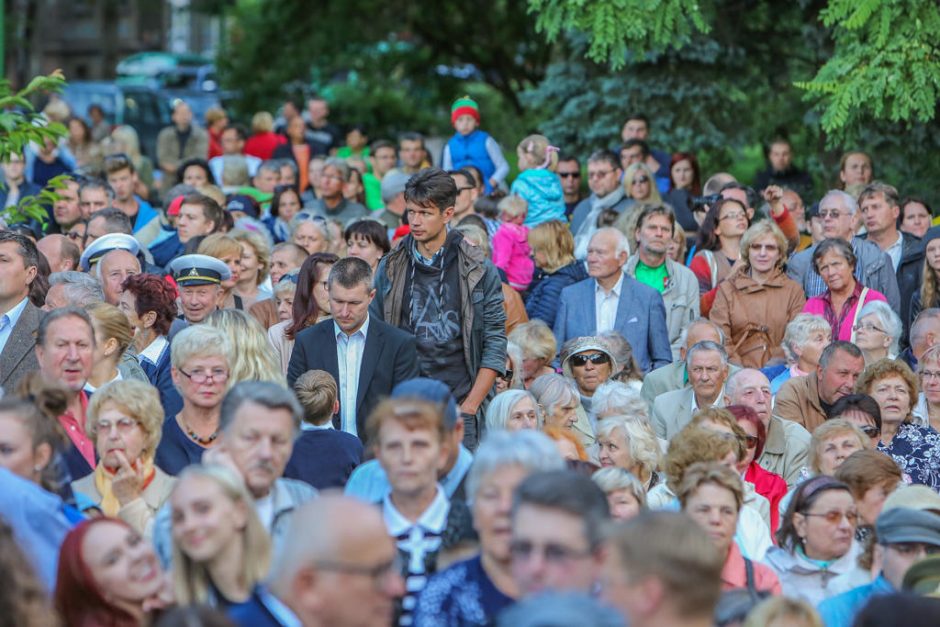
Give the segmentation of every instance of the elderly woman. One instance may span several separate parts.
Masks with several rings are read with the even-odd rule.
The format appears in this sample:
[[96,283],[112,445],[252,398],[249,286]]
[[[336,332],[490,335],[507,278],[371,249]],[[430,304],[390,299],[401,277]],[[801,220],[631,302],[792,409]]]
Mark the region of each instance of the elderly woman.
[[578,388],[582,405],[587,412],[592,411],[591,404],[592,398],[596,389],[610,378],[617,365],[608,344],[599,338],[590,336],[569,339],[562,348],[561,352],[562,370],[564,375],[575,382]]
[[940,429],[940,345],[934,345],[925,352],[918,361],[917,368],[917,376],[919,381],[921,392],[918,397],[918,402],[912,413],[915,421],[919,424],[929,426],[935,430]]
[[598,420],[611,416],[622,415],[639,418],[649,423],[649,406],[636,389],[629,385],[618,381],[609,381],[598,387],[592,400],[593,417]]
[[149,380],[135,359],[124,360],[125,352],[132,342],[134,332],[126,316],[115,306],[105,303],[97,303],[87,308],[95,333],[95,343],[92,371],[83,389],[90,395],[99,387],[111,381],[129,378],[145,381]]
[[815,372],[818,365],[818,361],[824,348],[831,343],[832,332],[829,323],[822,317],[817,315],[800,313],[787,324],[782,343],[782,349],[789,367],[771,381],[771,394],[776,394],[785,382],[791,378],[800,377]]
[[199,462],[205,450],[216,444],[219,433],[221,403],[227,389],[231,349],[228,338],[222,331],[206,324],[201,324],[188,327],[179,332],[174,339],[171,350],[171,376],[183,399],[183,408],[174,416],[167,416],[163,426],[162,437],[156,453],[156,463],[164,472],[175,476],[186,466]]
[[526,389],[523,380],[522,368],[523,362],[523,350],[519,345],[509,340],[506,345],[506,365],[503,373],[498,373],[496,379],[494,387],[495,393],[498,394],[509,389]]
[[303,210],[290,221],[290,241],[306,250],[308,254],[325,253],[329,251],[332,239],[326,220],[323,216],[317,215]]
[[882,510],[887,497],[903,484],[903,478],[901,470],[891,458],[877,451],[871,450],[856,451],[844,461],[835,473],[834,477],[849,486],[855,500],[859,516],[858,529],[867,528],[870,532]]
[[940,491],[940,435],[932,427],[915,424],[912,419],[912,408],[918,392],[916,378],[908,366],[902,362],[887,359],[883,359],[867,366],[856,384],[856,391],[870,395],[876,400],[881,411],[882,427],[878,450],[892,457],[912,482],[926,485]]
[[240,280],[242,249],[241,244],[228,234],[222,233],[215,233],[206,237],[198,246],[197,253],[216,258],[227,265],[231,273],[231,277],[221,282],[222,292],[219,303],[220,308],[229,308],[244,309],[248,308],[234,289]]
[[152,385],[156,387],[160,395],[160,401],[167,415],[175,415],[182,407],[182,399],[173,384],[170,372],[170,346],[167,336],[176,317],[176,291],[165,279],[151,274],[130,275],[123,283],[118,306],[127,319],[133,329],[133,344],[140,366]]
[[896,358],[899,352],[899,344],[903,330],[900,318],[885,301],[873,301],[865,304],[858,313],[858,321],[853,328],[855,335],[854,343],[862,350],[867,365],[885,358],[892,359]]
[[782,519],[781,526],[776,535],[778,546],[770,548],[764,562],[773,569],[781,582],[784,595],[806,601],[814,606],[837,592],[829,585],[836,576],[852,571],[859,549],[854,537],[858,514],[849,486],[829,476],[823,475],[805,481],[797,489]]
[[489,434],[477,450],[467,480],[467,495],[472,508],[473,524],[480,538],[480,555],[457,563],[432,576],[418,598],[412,621],[416,627],[435,626],[458,626],[492,624],[500,611],[512,604],[521,592],[512,578],[510,536],[512,503],[514,490],[528,475],[537,472],[564,468],[564,462],[551,441],[543,434],[530,430],[515,433],[499,432]]
[[525,305],[530,320],[542,320],[550,328],[554,328],[561,292],[567,286],[588,278],[587,271],[583,264],[576,261],[574,254],[574,239],[567,224],[557,220],[542,223],[528,231],[528,241],[531,248],[536,269]]
[[161,437],[164,414],[156,388],[147,383],[127,380],[110,382],[101,388],[91,397],[86,414],[86,432],[95,443],[99,462],[94,473],[72,483],[72,490],[85,496],[106,516],[121,518],[142,535],[150,536],[155,514],[167,499],[175,480],[154,465],[154,456]]
[[742,405],[732,405],[725,408],[735,419],[744,432],[746,440],[746,449],[745,457],[739,461],[737,468],[741,473],[744,481],[753,486],[757,494],[767,499],[770,507],[770,525],[771,533],[775,533],[779,525],[779,504],[788,492],[787,483],[780,475],[767,471],[757,463],[763,451],[767,439],[765,426],[757,414],[752,408]]
[[558,427],[572,429],[579,419],[580,399],[577,388],[572,381],[560,375],[552,373],[543,375],[534,380],[528,391],[534,396],[540,408],[545,426]]
[[541,320],[537,319],[516,326],[508,336],[508,340],[521,347],[523,355],[522,367],[525,387],[529,388],[535,379],[543,375],[555,373],[551,363],[557,353],[557,345],[555,336],[547,324]]
[[856,425],[844,419],[829,419],[813,432],[809,450],[809,463],[808,476],[826,475],[831,477],[840,465],[854,452],[871,448],[870,440]]
[[865,447],[874,449],[880,440],[881,434],[881,412],[877,402],[870,396],[863,394],[849,394],[839,399],[833,406],[830,419],[842,419],[856,426],[869,439],[869,445]]
[[621,333],[611,330],[597,336],[608,344],[617,367],[611,375],[611,380],[622,382],[638,392],[641,390],[644,374],[634,356],[632,348],[629,342]]
[[[330,253],[316,253],[306,258],[296,278],[296,288],[293,295],[290,317],[268,328],[268,339],[283,370],[286,374],[296,334],[304,329],[330,317],[329,299],[326,284],[330,270],[339,258]],[[279,318],[281,306],[279,304]]]
[[612,520],[623,521],[631,519],[642,511],[646,509],[646,491],[640,481],[631,473],[621,468],[615,467],[607,467],[596,471],[591,477],[595,484],[603,490],[607,498]]
[[485,419],[487,432],[491,433],[504,430],[513,432],[525,429],[538,429],[540,425],[540,419],[538,405],[533,395],[526,390],[508,390],[495,396],[488,406]]
[[[647,497],[650,509],[666,509],[677,508],[676,492],[681,484],[686,470],[697,462],[717,462],[735,469],[739,459],[744,457],[744,443],[734,436],[715,429],[689,424],[670,441],[663,467],[666,480],[648,491]],[[745,557],[757,560],[762,559],[768,548],[772,545],[768,526],[760,512],[746,502],[740,513],[736,535],[738,545]]]
[[854,276],[857,258],[850,244],[842,239],[827,239],[817,245],[813,253],[812,260],[814,268],[826,284],[827,290],[822,295],[808,299],[802,312],[820,315],[829,322],[833,339],[855,342],[856,338],[855,328],[861,320],[861,310],[867,302],[877,301],[886,302],[885,295],[863,286]]
[[734,539],[738,523],[738,518],[744,503],[744,491],[741,479],[733,470],[724,465],[714,462],[703,463],[699,462],[691,465],[685,472],[677,493],[682,510],[704,529],[721,555],[726,556],[721,576],[722,590],[746,589],[753,593],[764,592],[781,594],[781,586],[776,574],[766,565],[749,560],[743,556]]
[[801,286],[786,276],[783,267],[786,261],[787,241],[779,227],[771,221],[762,220],[749,227],[741,239],[740,263],[718,287],[709,318],[721,328],[727,340],[729,360],[744,367],[761,368],[773,359],[782,361],[785,355],[781,347],[787,325],[801,310],[805,304],[805,297]]
[[235,286],[234,291],[241,299],[245,310],[249,309],[254,303],[271,297],[271,293],[260,286],[267,278],[270,267],[270,247],[265,237],[257,232],[240,229],[236,229],[229,234],[232,238],[240,244],[242,252],[240,260],[241,267],[238,281]]
[[599,421],[596,430],[600,465],[604,468],[617,467],[629,472],[640,481],[644,494],[660,483],[659,471],[662,458],[659,444],[649,424],[645,420],[623,416],[613,416]]

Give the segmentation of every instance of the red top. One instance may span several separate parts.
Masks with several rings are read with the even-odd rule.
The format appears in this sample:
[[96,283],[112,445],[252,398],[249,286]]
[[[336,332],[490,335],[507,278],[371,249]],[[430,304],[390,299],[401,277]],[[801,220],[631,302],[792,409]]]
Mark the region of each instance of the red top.
[[754,485],[756,492],[769,500],[770,508],[771,538],[775,535],[779,525],[779,504],[781,500],[788,492],[786,481],[779,475],[770,472],[759,466],[756,461],[752,461],[745,474],[744,480]]
[[[747,588],[747,575],[744,559],[736,543],[732,542],[721,574],[722,586],[723,591]],[[782,588],[776,573],[767,565],[752,560],[754,576],[754,586],[757,591],[768,592],[777,597],[782,594]]]
[[221,145],[221,132],[216,133],[209,129],[208,131],[209,141],[208,154],[207,159],[211,159],[217,156],[223,156],[223,151]]
[[81,405],[81,416],[77,417],[68,411],[58,417],[58,421],[64,429],[71,441],[87,462],[90,468],[94,469],[96,465],[95,454],[95,446],[93,441],[86,435],[85,428],[85,418],[88,401],[88,396],[84,391],[80,391],[79,394]]
[[268,132],[258,133],[253,135],[246,140],[244,151],[245,155],[251,155],[263,160],[267,160],[271,158],[276,147],[287,142],[287,138],[270,131]]

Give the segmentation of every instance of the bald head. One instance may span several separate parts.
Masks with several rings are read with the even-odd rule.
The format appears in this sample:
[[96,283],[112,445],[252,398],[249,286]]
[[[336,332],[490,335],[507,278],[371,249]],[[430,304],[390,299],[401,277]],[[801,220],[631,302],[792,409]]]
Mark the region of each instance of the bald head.
[[37,248],[46,258],[50,266],[51,272],[61,272],[75,270],[78,266],[81,253],[77,245],[70,241],[66,236],[59,234],[50,234],[40,239],[37,243]]
[[118,249],[109,252],[103,256],[96,266],[95,272],[103,287],[106,302],[116,306],[119,301],[123,283],[127,277],[141,272],[141,266],[138,258],[126,250]]
[[395,567],[397,548],[388,533],[379,508],[361,501],[340,495],[326,493],[293,512],[287,536],[283,546],[290,548],[280,554],[274,568],[271,589],[278,598],[294,611],[304,625],[335,625],[340,627],[369,624],[389,624],[392,618],[395,599],[404,594],[404,583]]
[[742,405],[752,408],[767,428],[771,415],[771,398],[770,383],[767,377],[757,369],[745,368],[736,372],[729,377],[725,385],[725,405]]
[[911,327],[910,336],[911,348],[915,358],[919,360],[928,349],[940,341],[940,308],[930,308],[920,312]]
[[685,335],[685,341],[680,343],[680,359],[685,360],[688,349],[700,342],[705,341],[709,341],[722,346],[724,345],[724,337],[722,331],[718,325],[706,318],[698,318],[688,325],[683,332]]

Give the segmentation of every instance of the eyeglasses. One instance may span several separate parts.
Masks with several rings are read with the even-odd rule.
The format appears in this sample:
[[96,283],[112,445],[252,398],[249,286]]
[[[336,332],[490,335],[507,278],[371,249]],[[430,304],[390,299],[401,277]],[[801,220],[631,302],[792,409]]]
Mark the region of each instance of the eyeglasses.
[[881,333],[885,333],[885,331],[878,327],[870,323],[858,323],[852,327],[854,331],[867,331],[865,332],[876,331]]
[[582,367],[589,361],[594,365],[606,364],[610,362],[610,357],[603,353],[594,353],[596,354],[588,355],[581,354],[573,355],[570,359],[573,366]]
[[927,370],[923,370],[919,373],[922,379],[940,379],[940,372]]
[[580,172],[559,172],[558,175],[561,178],[580,178]]
[[823,219],[829,218],[836,219],[843,215],[847,215],[847,212],[841,212],[837,210],[820,210],[818,213],[819,217]]
[[878,427],[871,425],[868,426],[860,427],[860,429],[867,437],[871,438],[880,437],[881,431]]
[[635,178],[632,182],[633,185],[645,183],[646,183],[650,182],[648,178],[644,176],[640,176],[640,177]]
[[732,220],[736,220],[746,218],[746,212],[735,212],[733,213],[729,213],[719,218],[719,221]]
[[75,231],[71,231],[66,234],[66,235],[69,239],[74,240],[79,240],[83,238],[85,234]]
[[139,426],[139,422],[131,418],[125,417],[113,422],[106,420],[101,420],[96,423],[95,427],[98,433],[109,433],[113,427],[116,427],[119,432],[124,433],[131,431],[135,427]]
[[402,569],[402,564],[400,556],[396,555],[395,559],[373,566],[367,566],[326,561],[313,562],[315,566],[322,570],[338,572],[355,575],[364,576],[371,579],[372,583],[376,590],[381,590],[386,586],[390,578],[401,575]]
[[754,243],[749,246],[749,250],[754,253],[759,253],[765,251],[769,253],[774,253],[779,251],[779,247],[775,244],[764,244]]
[[836,510],[832,510],[824,513],[816,513],[802,512],[803,515],[809,517],[818,517],[823,518],[828,524],[837,524],[842,520],[843,516],[850,525],[855,526],[858,521],[858,513],[854,511],[848,511],[844,512]]
[[611,170],[588,172],[588,179],[595,179],[602,178],[614,172],[614,169],[609,169]]
[[537,554],[541,555],[545,562],[556,565],[563,565],[569,563],[574,560],[587,558],[593,553],[589,550],[576,550],[559,544],[549,543],[543,546],[537,547],[532,542],[521,540],[511,542],[510,550],[512,557],[519,560],[528,560]]
[[202,370],[195,370],[189,373],[180,368],[177,370],[194,383],[199,384],[207,383],[211,378],[212,382],[220,383],[224,383],[227,379],[229,375],[228,371],[221,369],[215,369],[210,372]]
[[750,435],[746,435],[745,438],[747,449],[755,449],[760,441],[757,436]]

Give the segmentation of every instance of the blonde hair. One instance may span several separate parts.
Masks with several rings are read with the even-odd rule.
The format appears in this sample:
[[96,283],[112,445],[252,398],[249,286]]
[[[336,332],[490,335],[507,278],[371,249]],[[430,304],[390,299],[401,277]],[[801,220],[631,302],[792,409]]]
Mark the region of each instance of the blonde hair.
[[545,265],[542,269],[549,273],[553,273],[575,261],[574,252],[574,240],[571,231],[566,224],[558,220],[552,220],[540,224],[530,229],[528,233],[528,242],[533,252],[540,252],[544,254],[546,259]]
[[499,201],[497,208],[500,214],[506,213],[510,218],[514,218],[525,215],[528,211],[528,204],[526,200],[519,195],[511,194]]
[[520,158],[520,169],[546,169],[554,172],[558,163],[558,148],[551,145],[547,137],[537,134],[526,136],[518,145],[516,150]]
[[649,424],[641,418],[620,415],[607,417],[598,421],[595,431],[597,439],[603,438],[610,439],[614,432],[621,432],[626,440],[629,455],[633,461],[641,470],[638,477],[645,485],[653,474],[661,467],[662,462],[661,449],[655,434]]
[[334,378],[328,372],[320,370],[310,370],[301,375],[295,382],[293,390],[304,411],[304,421],[318,426],[325,424],[332,419],[337,395],[337,384]]
[[192,359],[200,357],[223,357],[228,367],[230,360],[231,348],[229,340],[219,329],[207,324],[197,324],[185,328],[178,332],[171,344],[171,365],[178,370]]
[[919,386],[917,377],[906,363],[892,359],[884,358],[868,365],[859,377],[856,383],[856,392],[871,395],[871,390],[878,381],[891,377],[897,377],[902,379],[908,389],[910,406],[908,413],[903,422],[911,422],[911,413],[918,399]]
[[105,343],[109,339],[115,339],[118,344],[118,350],[112,358],[115,362],[119,361],[133,340],[134,331],[125,314],[115,306],[108,303],[101,302],[87,306],[86,311],[92,319],[94,327],[102,332],[102,337],[96,337],[96,343],[100,345]]
[[697,425],[689,424],[677,434],[670,441],[664,464],[668,488],[675,493],[681,484],[686,470],[693,464],[697,462],[706,462],[721,461],[730,453],[737,454],[740,449],[740,444],[734,436],[728,434],[707,429]]
[[259,322],[245,311],[230,309],[216,310],[206,317],[204,324],[219,330],[229,339],[229,346],[237,346],[238,350],[232,352],[229,361],[230,371],[228,381],[229,388],[242,381],[268,381],[283,385],[286,383],[284,374],[273,353],[266,333]]
[[227,118],[225,110],[220,107],[211,107],[205,111],[205,121],[207,126],[210,126],[219,121]]
[[271,250],[266,239],[260,233],[239,228],[232,231],[229,234],[232,238],[241,244],[245,244],[253,249],[260,265],[256,279],[256,285],[262,283],[269,273],[270,265]]
[[588,461],[589,459],[587,452],[578,436],[574,434],[571,430],[559,427],[549,426],[544,426],[540,431],[555,442],[563,441],[567,441],[575,447],[579,461]]
[[631,164],[626,170],[623,179],[623,185],[627,198],[633,198],[630,192],[634,178],[641,174],[645,175],[648,179],[650,184],[650,195],[643,200],[633,199],[648,205],[661,205],[663,201],[658,189],[654,175],[648,166],[642,162]]
[[[97,436],[97,422],[102,411],[110,405],[138,422],[145,435],[146,441],[141,458],[152,458],[161,439],[164,416],[164,410],[157,391],[150,383],[129,379],[112,381],[97,389],[90,399],[87,407],[85,430],[90,439],[95,440]],[[128,460],[132,463],[136,460]]]
[[768,235],[772,235],[778,247],[779,255],[775,267],[781,269],[787,260],[787,255],[788,247],[786,237],[778,226],[770,220],[760,220],[751,225],[745,232],[742,237],[740,244],[740,250],[741,258],[746,267],[750,268],[749,250],[752,243],[758,239]]
[[747,434],[740,425],[735,417],[727,409],[714,407],[707,407],[696,412],[689,423],[706,429],[710,428],[704,422],[711,422],[719,424],[729,428],[737,441],[738,447],[736,453],[738,459],[741,460],[747,455],[746,442]]
[[804,601],[784,596],[777,596],[765,600],[755,607],[748,615],[744,623],[744,627],[800,627],[825,627],[816,609]]
[[221,208],[226,206],[225,194],[217,185],[208,184],[198,188],[197,191],[201,194],[210,198],[216,202]]
[[254,114],[251,123],[252,132],[255,133],[269,132],[273,130],[274,124],[274,119],[270,112],[262,111]]
[[[174,488],[174,492],[189,479],[195,477],[208,479],[216,483],[228,499],[245,509],[246,525],[241,534],[243,549],[242,562],[238,573],[242,583],[250,590],[268,575],[271,557],[271,544],[268,534],[256,512],[253,499],[248,492],[243,480],[227,467],[219,465],[190,465],[182,471]],[[176,602],[182,605],[204,604],[210,601],[210,576],[205,565],[196,563],[183,552],[174,536],[173,542],[172,575]]]
[[826,421],[814,430],[812,434],[809,453],[809,461],[810,469],[816,473],[820,473],[821,450],[826,441],[839,435],[851,434],[857,438],[862,450],[871,448],[870,439],[861,431],[859,427],[845,419],[835,418]]
[[214,233],[204,238],[198,247],[197,253],[210,256],[215,258],[221,260],[225,257],[233,255],[240,259],[242,252],[241,244],[231,236],[225,233]]
[[744,488],[740,476],[733,470],[722,464],[715,462],[696,462],[687,468],[676,493],[683,509],[687,506],[688,501],[699,488],[708,483],[726,489],[732,493],[737,507],[737,511],[740,512],[744,499]]
[[508,336],[508,340],[515,343],[522,348],[523,355],[537,359],[552,360],[557,353],[557,342],[554,334],[544,321],[538,319],[534,319],[516,326]]
[[139,137],[136,131],[133,127],[126,125],[121,125],[116,127],[111,131],[110,138],[115,141],[120,142],[124,153],[129,156],[136,169],[139,169],[141,157]]

